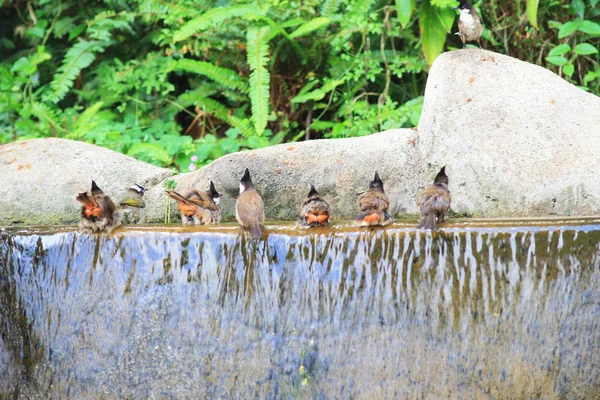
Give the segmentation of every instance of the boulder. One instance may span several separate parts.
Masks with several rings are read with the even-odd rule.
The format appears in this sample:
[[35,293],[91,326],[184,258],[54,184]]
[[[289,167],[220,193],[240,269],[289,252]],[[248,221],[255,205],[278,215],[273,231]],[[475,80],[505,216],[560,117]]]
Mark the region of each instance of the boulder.
[[0,225],[22,224],[29,225],[45,225],[73,223],[80,219],[80,204],[74,199],[78,192],[89,190],[93,178],[99,187],[116,202],[124,195],[128,187],[135,183],[150,188],[171,175],[173,171],[153,166],[116,152],[83,142],[52,138],[45,138],[15,142],[0,147],[0,185],[2,192],[0,199]]
[[447,165],[454,211],[486,216],[525,216],[598,214],[600,210],[600,132],[600,98],[583,91],[546,69],[510,57],[479,49],[447,52],[438,57],[432,66],[427,82],[417,144],[424,161],[429,166],[430,175],[438,165]]
[[[346,139],[318,140],[278,145],[257,150],[239,152],[225,156],[198,170],[176,177],[178,191],[193,188],[207,191],[210,179],[214,181],[217,191],[224,194],[220,204],[224,218],[230,220],[234,218],[235,200],[239,192],[239,183],[245,168],[249,168],[253,180],[265,203],[266,218],[273,220],[294,220],[298,218],[301,204],[312,183],[329,202],[333,219],[352,219],[358,212],[358,196],[366,190],[376,171],[380,173],[387,193],[391,201],[391,209],[394,214],[416,214],[415,197],[418,189],[430,180],[415,144],[417,131],[409,129],[397,129],[362,137]],[[162,185],[158,185],[146,194],[148,206],[147,215],[149,221],[164,221],[166,199]],[[173,201],[172,210],[176,211]]]

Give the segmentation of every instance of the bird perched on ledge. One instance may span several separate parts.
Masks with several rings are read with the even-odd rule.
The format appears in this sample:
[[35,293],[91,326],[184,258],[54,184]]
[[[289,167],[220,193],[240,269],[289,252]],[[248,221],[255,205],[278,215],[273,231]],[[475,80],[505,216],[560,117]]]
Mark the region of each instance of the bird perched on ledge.
[[480,19],[472,5],[466,1],[461,1],[458,7],[452,8],[460,11],[458,26],[459,32],[455,33],[461,38],[464,50],[467,41],[477,41],[480,48],[481,46],[480,38],[483,32],[483,27]]
[[421,213],[421,219],[418,228],[422,228],[435,230],[438,222],[443,222],[446,213],[450,207],[451,199],[450,192],[448,188],[448,178],[445,172],[445,166],[440,169],[436,176],[433,185],[422,190],[417,197],[417,205],[420,209]]
[[143,218],[142,214],[142,210],[145,206],[145,203],[143,197],[144,194],[147,189],[137,184],[133,184],[128,190],[126,194],[120,203],[121,209],[128,211],[126,216],[127,222],[136,223],[141,223]]
[[239,195],[236,201],[235,212],[236,210],[236,219],[243,229],[250,230],[250,234],[253,239],[258,239],[261,235],[264,222],[264,204],[262,198],[255,188],[248,169],[246,168],[245,172],[240,182],[239,190]]
[[329,205],[319,194],[312,184],[310,190],[301,207],[301,217],[297,224],[304,228],[319,226],[325,226],[328,224],[329,216]]
[[216,190],[212,181],[210,181],[209,191],[201,192],[195,189],[191,189],[182,195],[174,191],[165,191],[165,194],[175,200],[180,211],[183,225],[215,225],[220,223],[221,217],[221,213],[218,205],[221,195]]
[[360,212],[356,218],[359,223],[364,226],[375,225],[385,226],[394,221],[388,211],[389,205],[389,200],[384,191],[383,183],[377,171],[375,174],[374,181],[370,182],[369,189],[359,197]]
[[116,211],[116,207],[110,198],[98,187],[96,183],[92,179],[91,191],[79,193],[75,199],[83,204],[82,211],[82,218],[79,224],[79,228],[82,232],[93,233],[97,232],[109,234],[115,228],[121,224],[123,219],[123,210]]

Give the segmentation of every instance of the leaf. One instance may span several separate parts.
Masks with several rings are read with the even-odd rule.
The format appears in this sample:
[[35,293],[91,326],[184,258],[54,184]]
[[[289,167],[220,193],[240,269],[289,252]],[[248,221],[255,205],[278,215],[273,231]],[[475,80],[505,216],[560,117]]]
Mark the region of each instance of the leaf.
[[552,64],[559,66],[562,66],[566,64],[567,63],[567,59],[565,57],[561,56],[549,56],[545,58],[547,59],[546,60]]
[[555,29],[559,29],[563,24],[557,21],[551,20],[549,21],[548,22],[548,26],[551,28]]
[[164,165],[171,165],[171,158],[167,152],[160,146],[154,143],[137,143],[131,147],[127,153],[128,156],[135,157],[140,157],[146,160],[150,159],[160,161]]
[[559,39],[561,39],[572,34],[578,27],[580,19],[575,19],[577,20],[570,21],[562,25],[559,31],[558,35]]
[[571,50],[571,46],[567,44],[562,44],[557,46],[550,50],[550,51],[547,56],[559,56],[564,54],[570,51]]
[[526,9],[526,13],[528,20],[531,25],[537,29],[538,27],[537,16],[538,12],[539,0],[527,0]]
[[599,36],[600,34],[600,26],[599,24],[592,21],[587,20],[583,20],[579,26],[578,29],[582,32],[591,35],[595,36]]
[[268,71],[265,67],[269,60],[269,48],[265,36],[270,29],[266,26],[261,27],[250,27],[247,32],[247,61],[251,71],[249,82],[250,86],[249,94],[251,102],[252,114],[252,118],[256,134],[260,136],[266,127],[269,110],[270,76]]
[[87,26],[86,24],[81,24],[77,26],[70,32],[68,40],[69,42],[78,36],[84,31]]
[[432,6],[429,0],[423,0],[421,7],[419,21],[423,52],[430,66],[443,49],[445,44],[447,31],[444,26],[446,21],[455,18],[455,13],[450,9],[442,9]]
[[578,16],[582,18],[584,17],[585,9],[585,5],[584,0],[571,0],[570,7]]
[[563,66],[563,73],[568,76],[571,78],[574,72],[574,65],[570,64]]
[[596,69],[595,71],[588,71],[584,77],[583,82],[586,85],[593,81],[597,79],[600,79],[600,69]]
[[63,98],[73,85],[75,79],[82,69],[87,68],[95,59],[95,53],[104,49],[95,42],[84,41],[80,41],[68,50],[65,56],[62,64],[58,69],[58,71],[50,85],[53,92],[48,95],[46,100],[56,103]]
[[416,7],[416,0],[396,0],[395,2],[396,6],[396,10],[398,15],[398,18],[401,24],[403,29],[407,26],[408,22],[409,22],[413,12]]
[[575,48],[575,52],[579,55],[587,55],[594,54],[598,53],[598,49],[592,45],[588,43],[579,43]]
[[86,133],[94,128],[100,121],[96,118],[95,120],[94,117],[98,112],[103,105],[103,101],[100,101],[88,108],[79,116],[75,122],[75,126],[67,136],[68,138],[79,139],[84,137]]
[[174,42],[182,41],[193,35],[227,19],[239,17],[244,17],[250,15],[255,15],[259,16],[263,15],[262,9],[254,5],[238,5],[236,6],[214,8],[195,18],[185,24],[179,31],[175,32],[173,38]]
[[45,29],[38,26],[34,26],[26,30],[25,34],[28,36],[31,36],[36,37],[40,39],[43,39],[45,33]]
[[175,67],[175,70],[181,70],[203,75],[226,87],[233,89],[237,89],[245,93],[248,91],[248,82],[240,76],[234,71],[223,67],[219,67],[207,62],[188,59],[179,59]]
[[309,101],[318,101],[324,98],[326,94],[330,92],[340,85],[344,83],[344,80],[330,80],[325,83],[322,87],[311,92],[303,93],[304,89],[296,96],[290,102],[296,104],[301,103],[305,103]]
[[321,17],[317,17],[303,24],[299,27],[293,32],[289,36],[292,38],[303,36],[318,29],[328,25],[332,22],[329,18]]

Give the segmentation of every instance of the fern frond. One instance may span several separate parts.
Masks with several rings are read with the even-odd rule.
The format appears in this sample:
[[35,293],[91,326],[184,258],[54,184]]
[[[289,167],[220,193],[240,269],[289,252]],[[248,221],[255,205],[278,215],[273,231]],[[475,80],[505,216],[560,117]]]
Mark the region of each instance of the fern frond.
[[250,85],[249,96],[251,101],[252,113],[252,118],[256,134],[260,136],[266,127],[269,110],[269,96],[270,76],[268,71],[265,67],[269,60],[269,50],[268,43],[265,37],[269,30],[269,27],[250,27],[247,32],[247,59],[251,72],[249,81]]
[[216,117],[226,122],[231,126],[240,130],[241,134],[246,138],[254,135],[255,133],[252,127],[247,119],[239,118],[231,114],[230,110],[218,101],[210,98],[201,98],[197,100],[197,104]]
[[67,136],[67,138],[76,139],[81,139],[86,133],[94,128],[99,122],[99,120],[93,118],[98,112],[103,105],[103,101],[100,101],[88,108],[82,113],[80,115],[75,122],[74,128]]
[[203,109],[207,114],[211,114],[235,128],[239,129],[243,136],[248,137],[253,136],[255,132],[248,119],[239,118],[231,114],[231,110],[221,103],[220,102],[208,97],[203,97],[201,88],[186,92],[181,95],[175,100],[178,107],[188,107],[192,105],[196,105]]
[[175,32],[173,39],[176,42],[184,40],[197,33],[206,29],[215,24],[231,18],[249,16],[249,15],[262,16],[263,14],[262,10],[258,7],[254,5],[238,5],[234,6],[215,8],[210,10],[198,17],[193,19],[185,24],[179,31]]
[[339,8],[342,1],[343,0],[325,0],[320,10],[320,13],[322,17],[330,18],[335,14],[336,14]]
[[55,131],[59,131],[64,132],[64,129],[60,125],[55,111],[51,109],[48,105],[40,102],[32,102],[29,108],[29,110],[33,116],[37,117],[40,121],[49,124],[51,128]]
[[61,100],[67,93],[73,85],[75,79],[81,70],[89,66],[95,59],[95,53],[104,49],[95,42],[84,41],[80,41],[73,46],[66,54],[62,64],[58,69],[58,73],[50,84],[52,91],[45,100],[50,101],[55,103]]
[[179,59],[175,67],[176,70],[181,70],[203,75],[226,87],[233,89],[237,89],[245,93],[248,91],[248,82],[234,71],[226,68],[216,66],[213,64],[207,62],[187,59]]

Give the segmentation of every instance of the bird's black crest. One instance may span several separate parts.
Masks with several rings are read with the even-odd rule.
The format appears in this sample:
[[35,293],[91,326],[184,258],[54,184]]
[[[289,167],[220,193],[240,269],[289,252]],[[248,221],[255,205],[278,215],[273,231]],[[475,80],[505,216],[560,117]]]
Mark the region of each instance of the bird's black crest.
[[210,182],[209,191],[208,193],[210,197],[214,199],[222,196],[222,194],[219,194],[216,189],[212,180]]
[[383,186],[383,182],[380,177],[379,173],[376,171],[375,173],[374,180],[371,182],[369,187],[372,189],[380,189],[383,193],[384,189]]
[[241,182],[246,188],[253,187],[254,185],[250,175],[248,168],[246,168],[245,172],[241,180]]
[[310,197],[315,195],[319,195],[319,194],[314,186],[314,185],[311,184],[311,187],[309,192],[307,196],[308,197]]
[[436,176],[434,181],[434,185],[438,185],[443,184],[448,185],[449,182],[448,177],[445,172],[445,166],[443,166],[440,170]]

